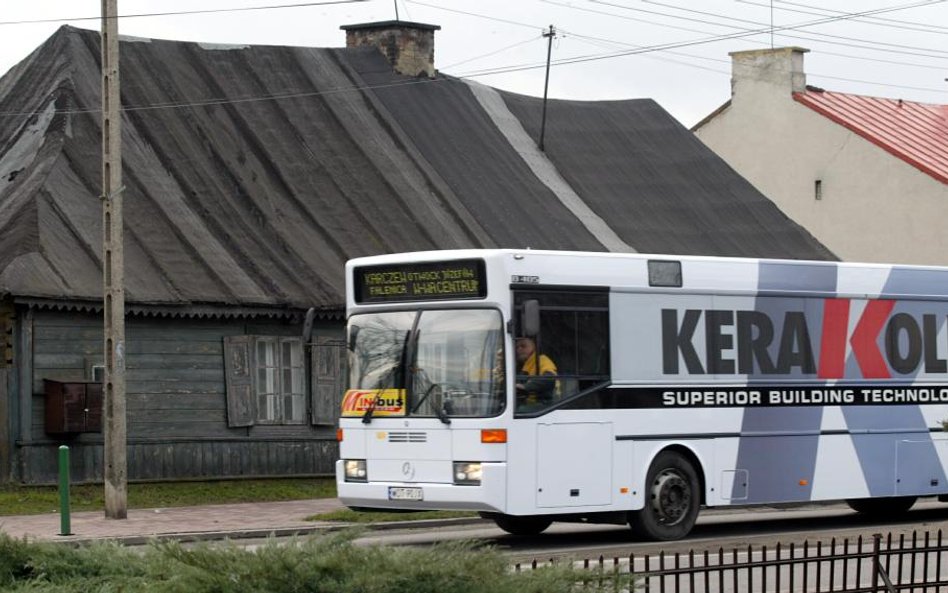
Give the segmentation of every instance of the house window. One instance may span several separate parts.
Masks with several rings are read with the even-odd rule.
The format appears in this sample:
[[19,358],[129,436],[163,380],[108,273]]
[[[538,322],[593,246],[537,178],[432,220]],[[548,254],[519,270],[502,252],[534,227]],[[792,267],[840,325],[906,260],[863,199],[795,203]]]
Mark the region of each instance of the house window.
[[307,408],[305,381],[305,370],[302,340],[298,338],[270,336],[234,336],[225,338],[225,370],[228,412],[228,425],[234,427],[258,424],[302,424],[306,422]]
[[254,388],[257,403],[256,419],[259,423],[278,424],[304,423],[305,413],[304,371],[301,340],[296,338],[257,337],[255,347],[256,352],[255,363],[256,382]]

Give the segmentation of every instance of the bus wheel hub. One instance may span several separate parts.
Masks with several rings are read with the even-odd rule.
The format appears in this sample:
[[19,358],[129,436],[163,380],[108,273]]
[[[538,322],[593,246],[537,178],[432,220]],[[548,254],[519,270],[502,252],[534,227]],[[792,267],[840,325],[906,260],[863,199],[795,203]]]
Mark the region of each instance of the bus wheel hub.
[[651,495],[652,506],[662,523],[669,525],[675,524],[685,516],[691,505],[691,491],[685,479],[675,472],[667,470],[660,473],[654,480]]

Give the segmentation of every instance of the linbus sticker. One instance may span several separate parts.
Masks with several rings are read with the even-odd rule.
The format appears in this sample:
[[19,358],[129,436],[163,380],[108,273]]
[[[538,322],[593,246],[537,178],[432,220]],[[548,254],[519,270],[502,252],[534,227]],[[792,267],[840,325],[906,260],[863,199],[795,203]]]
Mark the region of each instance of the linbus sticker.
[[343,399],[341,413],[342,417],[362,416],[371,408],[374,416],[405,416],[405,389],[370,389],[366,390],[350,389],[345,394]]

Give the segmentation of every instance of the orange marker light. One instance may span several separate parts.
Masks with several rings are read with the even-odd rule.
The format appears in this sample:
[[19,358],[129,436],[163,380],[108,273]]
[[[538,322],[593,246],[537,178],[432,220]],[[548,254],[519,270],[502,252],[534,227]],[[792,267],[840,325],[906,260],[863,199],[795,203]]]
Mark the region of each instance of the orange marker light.
[[629,492],[629,488],[627,487],[620,487],[620,494],[628,494]]
[[799,485],[802,486],[807,486],[808,484],[808,480],[804,479],[800,479],[802,480],[799,480]]
[[507,443],[507,433],[506,429],[481,429],[481,443]]
[[343,441],[344,433],[342,428],[337,428],[336,433],[336,438],[338,442],[342,442]]

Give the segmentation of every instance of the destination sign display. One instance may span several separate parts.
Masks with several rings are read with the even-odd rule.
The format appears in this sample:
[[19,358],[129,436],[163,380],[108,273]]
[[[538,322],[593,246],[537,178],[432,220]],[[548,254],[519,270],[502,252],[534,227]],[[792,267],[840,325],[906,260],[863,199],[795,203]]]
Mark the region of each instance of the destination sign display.
[[434,262],[409,263],[359,267],[354,269],[354,291],[355,301],[359,303],[374,303],[485,298],[487,293],[486,275],[484,261],[477,259]]

